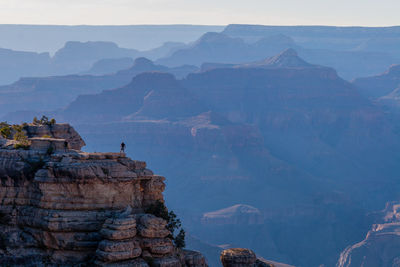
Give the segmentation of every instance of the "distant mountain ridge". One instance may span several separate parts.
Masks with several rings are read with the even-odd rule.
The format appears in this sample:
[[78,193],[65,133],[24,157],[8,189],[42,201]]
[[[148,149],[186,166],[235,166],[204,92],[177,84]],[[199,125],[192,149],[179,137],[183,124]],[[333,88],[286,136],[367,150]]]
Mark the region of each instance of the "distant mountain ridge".
[[197,71],[197,68],[193,66],[182,66],[175,68],[169,68],[165,66],[156,65],[151,61],[145,58],[137,58],[131,67],[111,74],[101,75],[76,75],[58,76],[39,78],[23,78],[13,84],[5,86],[0,86],[0,114],[4,114],[8,112],[32,110],[48,111],[62,108],[74,100],[78,95],[99,93],[103,90],[117,88],[128,84],[136,75],[144,72],[155,71],[171,73],[180,78],[185,76],[191,72]]
[[368,97],[373,98],[377,98],[382,97],[388,94],[400,86],[400,65],[392,65],[388,70],[381,74],[373,76],[355,79],[353,82],[360,90],[360,93]]
[[[384,50],[372,51],[365,51],[356,49],[364,40],[356,40],[353,48],[348,48],[328,47],[324,45],[314,47],[309,43],[304,44],[289,35],[283,35],[285,31],[279,32],[279,27],[268,35],[255,31],[254,34],[258,34],[257,38],[246,40],[246,34],[240,35],[229,34],[229,26],[223,33],[207,33],[190,45],[176,51],[169,56],[162,58],[157,61],[161,64],[172,66],[176,65],[189,64],[200,66],[205,63],[211,62],[221,64],[242,64],[248,62],[258,61],[263,58],[271,57],[284,50],[291,48],[296,50],[302,58],[316,64],[335,68],[341,76],[349,80],[357,77],[369,75],[382,71],[392,64],[400,63],[400,50],[393,54],[388,53]],[[338,41],[347,43],[346,39]],[[314,37],[313,42],[319,38]],[[294,31],[286,31],[290,34]]]
[[26,52],[0,48],[0,69],[2,70],[0,73],[0,85],[15,81],[16,80],[23,76],[41,76],[45,75],[50,72],[50,64],[51,58],[49,53],[44,53]]
[[[74,38],[66,39],[64,43],[60,43],[58,47],[65,46],[56,52],[54,57],[42,53],[40,59],[18,52],[20,56],[24,54],[24,63],[20,62],[17,55],[8,50],[4,50],[6,57],[0,56],[6,67],[4,72],[0,74],[0,84],[5,84],[13,82],[22,77],[63,75],[87,72],[97,61],[105,59],[127,57],[144,57],[157,61],[158,64],[176,67],[182,65],[194,65],[198,67],[207,62],[213,62],[227,64],[239,64],[256,61],[275,55],[281,51],[290,48],[295,49],[301,57],[316,64],[335,68],[341,77],[349,80],[381,72],[390,65],[400,63],[400,39],[397,34],[398,27],[369,28],[357,27],[289,27],[249,25],[230,25],[226,27],[202,27],[179,25],[175,26],[112,27],[78,26],[74,27],[56,26],[48,26],[49,29],[58,29],[72,34]],[[132,37],[119,35],[132,31],[147,36],[152,40],[164,39],[157,47],[151,46],[146,47],[141,50],[135,49],[120,40],[126,40]],[[40,33],[46,26],[36,26],[0,25],[0,31],[5,30],[6,34],[0,43],[6,41],[6,36],[11,34],[12,30],[24,32],[21,39],[31,36],[29,43],[36,40],[44,45],[34,33]],[[98,38],[84,37],[71,33],[83,31],[96,32],[96,28],[100,30],[94,34]],[[186,36],[192,36],[192,39],[173,39],[175,33],[180,36],[180,32]],[[111,36],[115,39],[101,33],[116,30]],[[160,32],[162,28],[171,30],[169,38],[168,32]],[[155,31],[158,35],[150,35]],[[143,29],[149,29],[148,33]],[[53,38],[57,34],[53,32]],[[140,41],[146,41],[143,37]],[[27,29],[33,31],[29,33]]]
[[160,46],[164,43],[170,41],[187,43],[197,38],[206,32],[223,30],[225,26],[209,25],[128,25],[82,25],[78,26],[56,25],[6,25],[4,24],[0,26],[0,36],[2,36],[0,43],[0,47],[11,48],[24,51],[47,51],[53,54],[63,45],[69,41],[77,41],[81,42],[94,41],[101,41],[114,42],[123,47],[145,50],[152,49]]
[[[94,122],[109,121],[118,121],[122,119],[129,120],[135,120],[135,118],[159,120],[168,118],[175,119],[181,117],[189,117],[200,113],[206,111],[190,94],[187,90],[180,85],[173,75],[159,72],[149,72],[140,74],[133,78],[132,82],[125,86],[117,89],[107,90],[97,95],[92,95],[80,96],[63,111],[70,118],[76,121],[82,120]],[[103,108],[113,104],[114,108],[105,113]],[[86,110],[84,116],[76,116],[82,113],[82,110]]]
[[157,62],[161,64],[173,66],[177,65],[190,64],[199,66],[203,63],[207,62],[226,63],[234,63],[236,64],[259,60],[262,58],[270,57],[288,48],[296,48],[297,46],[288,37],[276,36],[269,37],[265,41],[261,41],[255,44],[249,44],[238,38],[233,38],[227,35],[220,33],[210,33],[205,34],[194,43],[187,47],[176,51],[168,57],[157,60]]
[[291,49],[287,49],[276,55],[265,59],[261,61],[254,62],[241,64],[233,64],[211,63],[206,63],[202,64],[201,68],[200,68],[202,72],[208,71],[213,69],[230,68],[272,68],[270,69],[277,68],[289,68],[287,69],[295,68],[299,69],[308,68],[327,68],[320,66],[311,64],[300,58],[295,50],[290,48]]
[[[393,115],[398,116],[400,111],[400,65],[393,65],[385,72],[381,74],[373,76],[356,79],[352,82],[358,87],[359,92],[363,95],[369,98],[385,108],[393,114]],[[398,119],[394,118],[394,123],[397,124],[397,120]]]
[[[325,45],[324,49],[331,48],[325,46],[330,44],[334,48],[336,44],[337,49],[349,48],[353,48],[359,44],[359,41],[378,36],[381,38],[398,38],[400,31],[400,26],[384,27],[351,27],[329,26],[275,26],[263,25],[229,24],[223,31],[223,33],[233,37],[239,37],[248,40],[258,39],[267,36],[281,34],[291,36],[295,39],[303,39],[302,43],[307,43],[314,42],[314,48],[322,48],[321,45]],[[341,46],[331,41],[335,40],[330,38],[333,38],[345,40],[346,39],[351,41]],[[324,39],[318,39],[322,37]]]
[[75,42],[69,41],[64,46],[56,52],[52,59],[52,63],[56,69],[54,73],[65,73],[69,74],[76,73],[89,69],[93,64],[95,62],[102,59],[127,57],[134,58],[140,56],[140,52],[135,49],[120,48],[117,44],[110,42]]
[[[0,86],[0,93],[3,97],[3,109],[0,108],[0,112],[11,112],[21,110],[34,110],[40,108],[40,110],[48,111],[52,109],[62,108],[75,99],[78,95],[98,93],[103,90],[115,88],[123,86],[129,83],[135,75],[142,73],[158,71],[172,74],[179,79],[186,77],[190,73],[194,73],[199,71],[198,67],[188,65],[184,66],[170,68],[162,65],[158,65],[146,58],[140,57],[133,62],[132,66],[127,69],[104,75],[79,75],[59,76],[44,78],[24,78],[13,84],[8,86]],[[322,67],[308,63],[299,57],[294,49],[288,49],[273,57],[267,59],[263,61],[237,65],[226,65],[216,64],[210,69],[221,68],[268,68],[272,69],[281,68],[295,68],[324,69]],[[334,70],[326,68],[326,75],[337,76]],[[64,94],[64,97],[56,96],[56,92]],[[50,101],[53,94],[56,99]],[[29,104],[30,99],[35,99],[30,102],[34,105]],[[62,87],[56,85],[62,83]],[[201,71],[206,71],[206,68]],[[39,97],[38,93],[42,94]],[[128,59],[128,66],[130,61]]]
[[157,48],[145,51],[123,48],[112,42],[97,41],[85,42],[69,41],[51,57],[49,53],[40,53],[16,51],[5,49],[0,49],[0,68],[3,64],[4,71],[0,73],[0,85],[6,84],[14,82],[22,77],[42,77],[68,75],[74,75],[82,73],[99,75],[112,73],[127,68],[126,64],[116,64],[112,67],[108,66],[109,70],[106,71],[106,67],[99,67],[103,69],[95,71],[99,66],[93,66],[104,59],[107,64],[115,63],[117,59],[126,58],[133,60],[139,57],[147,57],[154,60],[160,57],[168,55],[177,49],[184,47],[184,44],[175,42],[168,42]]
[[96,61],[88,71],[85,71],[81,73],[83,74],[98,75],[102,75],[114,73],[118,71],[132,67],[134,63],[133,59],[129,57],[122,57],[124,58],[119,58],[103,59]]

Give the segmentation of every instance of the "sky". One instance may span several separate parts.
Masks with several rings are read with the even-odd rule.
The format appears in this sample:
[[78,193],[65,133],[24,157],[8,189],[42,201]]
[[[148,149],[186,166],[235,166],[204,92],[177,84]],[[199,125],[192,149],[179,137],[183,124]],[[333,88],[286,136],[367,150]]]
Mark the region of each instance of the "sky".
[[6,0],[0,0],[0,24],[42,24],[65,25],[125,25],[148,24],[190,24],[213,25],[225,25],[235,23],[273,25],[326,25],[349,26],[385,26],[400,25],[400,0],[140,0]]

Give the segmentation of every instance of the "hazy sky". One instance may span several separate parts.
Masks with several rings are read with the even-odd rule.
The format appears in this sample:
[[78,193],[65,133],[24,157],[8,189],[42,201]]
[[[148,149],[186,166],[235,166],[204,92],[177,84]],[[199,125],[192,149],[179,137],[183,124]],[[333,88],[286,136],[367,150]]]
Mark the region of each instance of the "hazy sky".
[[375,26],[400,25],[400,0],[140,0],[7,0],[0,0],[0,24],[98,24],[117,25],[126,24],[205,24],[224,25],[232,23],[266,24],[275,25],[354,25]]

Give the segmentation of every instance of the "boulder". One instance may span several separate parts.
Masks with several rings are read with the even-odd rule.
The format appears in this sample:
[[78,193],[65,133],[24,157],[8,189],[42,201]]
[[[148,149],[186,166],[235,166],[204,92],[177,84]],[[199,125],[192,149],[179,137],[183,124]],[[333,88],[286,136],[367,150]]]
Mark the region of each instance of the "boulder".
[[256,267],[256,264],[257,258],[254,252],[248,249],[240,248],[231,248],[233,249],[222,250],[220,258],[222,263],[224,267]]
[[38,137],[49,136],[56,139],[65,139],[68,143],[70,148],[76,150],[81,150],[82,147],[86,145],[84,141],[81,137],[75,130],[73,127],[68,124],[41,125],[28,124],[30,125],[25,126],[24,129],[26,131],[29,138]]
[[203,255],[199,252],[195,251],[184,250],[183,252],[184,256],[184,259],[186,266],[190,267],[199,266],[204,266],[204,267],[208,266],[207,261]]

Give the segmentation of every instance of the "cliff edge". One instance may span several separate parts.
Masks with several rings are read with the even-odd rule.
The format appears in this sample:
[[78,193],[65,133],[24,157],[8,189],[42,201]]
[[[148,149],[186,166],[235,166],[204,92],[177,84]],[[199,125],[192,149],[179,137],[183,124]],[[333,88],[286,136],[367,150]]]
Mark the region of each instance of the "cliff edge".
[[147,168],[145,162],[132,160],[123,153],[83,153],[80,148],[86,144],[76,131],[68,124],[55,124],[54,122],[45,124],[1,125],[0,150],[0,266],[7,266],[183,266],[200,267],[207,266],[206,260],[200,253],[181,249],[174,243],[167,221],[148,212],[149,208],[158,203],[163,203],[164,177],[155,174]]

